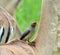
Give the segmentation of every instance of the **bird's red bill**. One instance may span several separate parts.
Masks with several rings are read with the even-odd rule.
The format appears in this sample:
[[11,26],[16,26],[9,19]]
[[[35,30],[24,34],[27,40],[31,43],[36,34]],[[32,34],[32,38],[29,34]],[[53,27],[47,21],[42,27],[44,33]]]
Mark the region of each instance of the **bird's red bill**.
[[36,26],[37,24],[37,22],[32,23]]

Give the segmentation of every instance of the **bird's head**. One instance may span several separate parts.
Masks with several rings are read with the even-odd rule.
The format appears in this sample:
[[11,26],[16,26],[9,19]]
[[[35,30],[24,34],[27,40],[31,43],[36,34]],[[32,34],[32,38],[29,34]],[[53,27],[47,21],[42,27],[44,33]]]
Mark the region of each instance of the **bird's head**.
[[36,27],[37,23],[38,22],[34,22],[30,25],[33,27]]

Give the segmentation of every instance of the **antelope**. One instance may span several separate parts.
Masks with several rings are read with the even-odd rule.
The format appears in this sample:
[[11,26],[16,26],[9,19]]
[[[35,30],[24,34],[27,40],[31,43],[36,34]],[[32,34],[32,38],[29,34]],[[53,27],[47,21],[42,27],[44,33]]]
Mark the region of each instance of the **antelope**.
[[22,3],[22,1],[20,0],[0,0],[0,6],[1,6],[6,10],[13,16],[16,10],[20,3]]
[[[2,30],[0,36],[3,37],[1,41],[1,44],[4,43],[8,42],[8,40],[14,39],[14,36],[20,36],[21,34],[18,27],[17,27],[15,19],[11,17],[14,15],[14,13],[18,5],[20,3],[20,0],[11,0],[9,1],[9,0],[0,0],[0,6],[4,7],[2,9],[0,9],[1,11],[2,9],[5,8],[6,11],[8,11],[8,12],[2,11],[2,17],[3,15],[6,16],[4,19],[6,19],[3,22],[1,21],[2,23],[5,22],[5,24],[4,24],[6,27],[3,27],[1,23],[1,26],[2,28],[1,29],[3,28],[3,30]],[[11,15],[8,14],[8,12],[9,12]],[[4,20],[1,18],[1,20]],[[5,32],[6,32],[6,35]],[[6,20],[8,20],[6,21]],[[7,24],[9,24],[7,25]],[[18,33],[16,34],[16,33]],[[1,13],[1,12],[0,12]],[[12,15],[12,16],[11,15]],[[10,18],[9,18],[10,17]],[[4,34],[3,33],[4,33]],[[3,34],[3,35],[2,34]],[[1,35],[2,35],[2,36]]]
[[[4,45],[0,45],[0,53],[1,53],[1,55],[4,55],[4,53],[6,53],[6,55],[8,54],[11,54],[11,55],[15,53],[15,55],[22,55],[22,54],[25,55],[26,54],[26,55],[30,55],[28,53],[31,53],[30,51],[26,52],[26,49],[24,47],[28,48],[28,46],[32,48],[29,49],[30,50],[30,49],[33,49],[31,51],[35,53],[35,55],[52,55],[52,53],[54,49],[55,43],[56,43],[56,38],[58,37],[56,36],[57,35],[57,24],[58,24],[58,17],[56,13],[56,11],[53,4],[54,2],[52,2],[52,0],[44,0],[42,2],[41,22],[39,24],[42,24],[39,26],[39,30],[38,31],[37,37],[36,40],[34,41],[35,42],[35,46],[32,46],[25,43],[26,43],[19,40],[16,40],[7,44],[4,44]],[[19,51],[22,51],[20,54]],[[57,1],[59,2],[59,0],[56,0]],[[9,49],[9,46],[11,49]],[[53,0],[53,1],[55,1],[55,0]],[[8,50],[6,51],[6,49]],[[16,51],[14,51],[16,49]],[[1,52],[4,52],[4,53]],[[22,44],[24,44],[22,45]],[[20,48],[20,47],[22,47]],[[14,49],[14,48],[16,48]],[[1,50],[1,49],[3,49]],[[10,51],[10,50],[12,50]],[[22,52],[24,52],[22,53]],[[20,44],[21,43],[21,44]],[[20,45],[19,44],[20,44]],[[27,47],[26,46],[27,46]],[[27,49],[28,50],[28,49]],[[19,53],[19,54],[18,54]],[[24,53],[24,54],[23,54]]]

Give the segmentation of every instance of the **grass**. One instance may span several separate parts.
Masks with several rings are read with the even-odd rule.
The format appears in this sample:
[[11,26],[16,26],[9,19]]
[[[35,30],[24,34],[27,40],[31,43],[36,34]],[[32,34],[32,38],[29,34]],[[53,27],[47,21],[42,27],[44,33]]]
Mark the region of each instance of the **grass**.
[[36,34],[35,35],[31,37],[30,41],[33,41],[36,37],[40,24],[38,23],[40,23],[40,19],[41,9],[42,0],[23,0],[19,7],[18,8],[16,12],[16,20],[19,26],[21,33],[22,33],[30,26],[32,22],[37,22],[38,24],[36,28]]

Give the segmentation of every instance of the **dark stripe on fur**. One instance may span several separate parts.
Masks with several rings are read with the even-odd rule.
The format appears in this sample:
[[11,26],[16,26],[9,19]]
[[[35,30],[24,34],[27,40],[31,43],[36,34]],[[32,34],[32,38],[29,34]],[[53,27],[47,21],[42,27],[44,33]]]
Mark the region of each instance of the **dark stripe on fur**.
[[8,32],[5,42],[6,44],[8,42],[10,34],[10,27],[9,25]]

